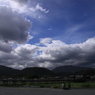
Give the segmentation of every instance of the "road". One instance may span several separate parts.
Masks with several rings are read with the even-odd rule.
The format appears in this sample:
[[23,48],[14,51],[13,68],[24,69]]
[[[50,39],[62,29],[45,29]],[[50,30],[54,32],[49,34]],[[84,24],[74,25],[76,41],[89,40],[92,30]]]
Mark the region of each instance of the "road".
[[82,90],[84,89],[80,89],[74,90],[76,89],[66,90],[59,89],[45,88],[2,88],[1,86],[0,91],[0,95],[95,95],[95,89],[89,89],[91,90],[86,89]]

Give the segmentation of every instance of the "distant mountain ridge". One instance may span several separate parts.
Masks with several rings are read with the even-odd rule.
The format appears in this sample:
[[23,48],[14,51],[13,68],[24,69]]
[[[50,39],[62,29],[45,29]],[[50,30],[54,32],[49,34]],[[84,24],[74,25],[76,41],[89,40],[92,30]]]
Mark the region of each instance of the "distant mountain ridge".
[[87,67],[82,67],[69,65],[65,65],[67,66],[61,66],[56,68],[52,70],[55,74],[60,75],[65,75],[76,74],[74,75],[78,74],[82,74],[83,71],[87,69],[91,69],[95,71],[95,68]]
[[26,69],[19,70],[4,66],[0,65],[0,76],[11,76],[9,75],[13,76],[17,75],[17,76],[21,75],[22,76],[31,76],[35,75],[42,76],[61,76],[73,74],[77,75],[78,74],[82,74],[83,71],[87,69],[93,69],[95,72],[95,68],[86,67],[72,66],[73,65],[61,66],[56,68],[52,70],[46,69],[47,68],[36,67],[24,68]]
[[8,67],[0,65],[0,76],[11,76],[9,75],[13,76],[11,75],[24,76],[30,76],[34,75],[43,76],[55,76],[55,73],[50,70],[46,69],[47,68],[33,67],[27,68],[20,70],[15,69]]
[[0,66],[0,76],[4,75],[2,76],[6,75],[4,76],[9,75],[14,75],[18,74],[20,70],[15,69],[1,65]]
[[46,76],[54,76],[55,74],[55,73],[45,68],[35,67],[31,67],[33,68],[26,68],[20,71],[22,72],[19,72],[23,75],[33,75]]

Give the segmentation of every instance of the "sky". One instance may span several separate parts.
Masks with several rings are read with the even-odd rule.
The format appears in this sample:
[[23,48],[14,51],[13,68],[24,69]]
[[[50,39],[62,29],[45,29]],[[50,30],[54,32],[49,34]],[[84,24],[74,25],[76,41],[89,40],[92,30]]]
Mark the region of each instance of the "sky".
[[10,67],[17,69],[22,69],[28,67],[44,67],[50,69],[52,69],[60,66],[69,65],[80,66],[91,67],[95,67],[95,57],[94,59],[95,53],[95,0],[0,0],[0,65],[2,65]]

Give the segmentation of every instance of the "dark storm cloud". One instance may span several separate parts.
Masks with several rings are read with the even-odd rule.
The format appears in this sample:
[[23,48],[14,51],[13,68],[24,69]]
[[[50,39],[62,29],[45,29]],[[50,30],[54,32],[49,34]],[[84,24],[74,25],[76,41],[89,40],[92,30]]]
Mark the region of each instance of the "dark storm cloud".
[[9,44],[5,42],[1,41],[0,42],[0,51],[7,52],[11,52],[12,50],[12,46]]
[[17,58],[12,54],[7,52],[1,52],[0,50],[0,65],[4,65],[9,66],[15,63],[12,63],[15,61],[13,60]]
[[[24,58],[27,64],[27,66],[37,66],[50,67],[54,67],[64,65],[72,65],[89,66],[94,66],[95,64],[95,57],[94,59],[95,53],[95,37],[89,39],[83,43],[77,44],[69,44],[69,45],[59,40],[52,40],[51,44],[46,42],[51,41],[48,37],[47,41],[46,39],[41,39],[44,40],[40,42],[44,42],[45,47],[41,47],[34,45],[25,45],[17,49],[16,48],[16,52],[18,52],[18,56],[22,57],[24,61]],[[37,51],[41,51],[42,52],[38,55],[37,56]],[[24,54],[25,52],[25,56]]]
[[[94,10],[90,12],[88,10],[90,7],[88,2],[87,5],[88,7],[86,11],[85,16],[83,16],[84,12],[79,9],[80,8],[80,4],[75,4],[77,3],[69,0],[48,0],[51,2],[45,1],[47,0],[0,0],[0,5],[2,5],[1,3],[4,1],[6,6],[0,6],[0,64],[6,65],[9,66],[16,68],[24,68],[28,66],[34,66],[51,67],[55,67],[63,65],[72,65],[91,66],[95,66],[95,57],[94,59],[95,53],[95,37],[88,40],[82,43],[77,44],[67,44],[59,40],[52,40],[51,38],[47,38],[41,39],[40,43],[33,45],[27,44],[19,45],[14,46],[13,44],[15,44],[19,43],[19,44],[27,42],[29,38],[29,30],[31,26],[31,22],[19,15],[21,14],[28,17],[30,20],[30,16],[31,17],[34,23],[34,32],[37,27],[37,30],[39,30],[35,32],[39,34],[38,35],[42,34],[41,30],[38,29],[40,24],[46,24],[47,27],[48,28],[54,24],[55,27],[55,23],[57,29],[53,29],[52,34],[55,34],[50,36],[54,37],[58,34],[59,35],[57,39],[61,39],[62,37],[62,40],[70,38],[69,39],[70,43],[72,42],[73,35],[74,37],[73,42],[81,42],[77,40],[80,40],[84,38],[80,34],[80,30],[84,30],[85,26],[87,28],[85,31],[91,30],[89,33],[93,31],[94,34],[94,30],[90,27],[89,29],[88,27],[86,19],[90,16],[87,17],[87,12],[92,13],[89,15],[94,15],[92,14],[95,10]],[[59,38],[60,35],[55,30],[59,30],[64,32],[64,37],[62,33],[61,38]],[[52,24],[48,26],[46,20],[45,22],[46,19]],[[70,22],[71,20],[71,26],[66,24],[66,22]],[[84,23],[77,24],[77,19],[80,23],[81,20]],[[46,14],[47,13],[52,13],[49,15],[45,16]],[[63,23],[60,18],[60,16],[63,20],[64,18]],[[74,20],[75,18],[75,20],[72,25],[72,20]],[[78,5],[79,8],[75,9],[77,8],[76,7],[74,7]],[[62,25],[62,29],[60,29],[60,25]],[[37,39],[35,38],[36,40],[42,37],[40,36]],[[37,20],[42,22],[38,23]],[[30,43],[31,42],[32,44],[32,40],[28,42]],[[82,9],[84,9],[84,6],[82,6]],[[74,15],[70,14],[74,12]],[[36,23],[34,19],[34,18],[36,18]],[[50,22],[53,21],[54,19],[54,23]],[[65,25],[64,28],[63,30],[63,25]],[[81,11],[76,11],[78,9]],[[88,24],[90,20],[91,19],[89,19]],[[90,26],[92,25],[90,22]],[[46,27],[42,27],[42,28],[46,28]],[[86,38],[88,34],[87,35],[85,35]],[[85,34],[86,32],[84,33],[81,34]],[[76,37],[81,36],[78,38]],[[85,5],[85,3],[82,4]],[[5,7],[8,6],[10,7]],[[61,7],[56,7],[59,6]],[[12,11],[15,10],[17,11]],[[55,16],[56,18],[53,17]],[[44,20],[42,19],[45,18]],[[84,19],[79,19],[82,18]]]
[[43,67],[46,64],[48,64],[54,67],[62,65],[74,65],[87,66],[91,66],[95,65],[95,57],[94,59],[95,53],[95,37],[93,38],[91,38],[86,41],[86,42],[78,44],[71,44],[69,45],[64,43],[60,41],[52,41],[52,43],[47,45],[47,46],[41,49],[43,51],[41,55],[39,57],[38,55],[37,61],[42,64]]
[[[40,43],[36,45],[33,45],[27,44],[19,46],[11,51],[12,52],[5,52],[6,48],[5,49],[5,50],[0,51],[0,64],[2,64],[13,67],[14,68],[23,68],[32,66],[33,67],[37,66],[44,67],[54,67],[52,68],[59,66],[67,65],[71,65],[88,66],[93,66],[94,68],[95,64],[95,57],[94,59],[95,53],[95,37],[89,39],[83,43],[77,44],[67,44],[59,40],[52,40],[51,42],[51,38],[46,39],[45,37],[45,39],[41,39]],[[7,45],[9,44],[6,43],[1,44],[4,46],[4,44]],[[45,44],[42,46],[40,46],[40,44]],[[50,40],[50,44],[49,42]]]
[[14,50],[14,54],[15,54],[24,60],[29,60],[33,59],[33,58],[36,53],[36,50],[39,48],[37,46],[28,44],[24,44],[26,45],[23,45],[19,47]]
[[0,6],[0,39],[5,41],[8,42],[9,41],[18,43],[22,43],[26,42],[29,38],[29,30],[31,26],[30,20],[29,22],[28,20],[24,18],[16,12],[14,11],[12,11],[12,9],[8,7],[4,6]]
[[18,69],[24,68],[28,66],[37,66],[37,64],[35,64],[34,59],[35,58],[33,58],[36,53],[36,51],[38,48],[38,47],[33,45],[25,44],[26,45],[22,45],[14,49],[10,52],[6,52],[0,51],[0,64],[8,66],[15,68],[20,68]]

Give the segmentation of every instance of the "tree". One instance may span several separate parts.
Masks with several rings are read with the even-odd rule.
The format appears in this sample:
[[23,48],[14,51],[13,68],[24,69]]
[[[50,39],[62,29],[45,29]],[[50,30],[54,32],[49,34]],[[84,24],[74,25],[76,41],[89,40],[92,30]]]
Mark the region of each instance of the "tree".
[[92,69],[86,69],[85,71],[84,69],[83,75],[87,75],[92,76],[90,75],[95,75],[95,71]]

